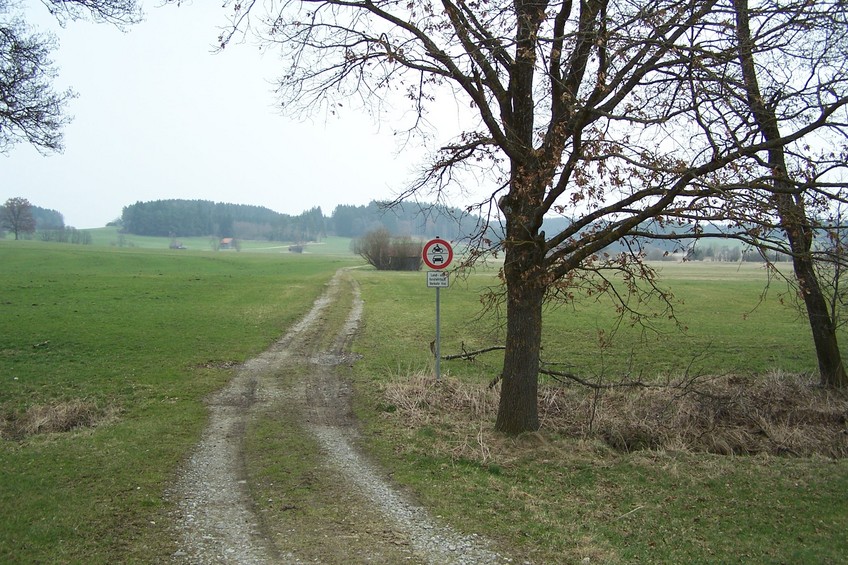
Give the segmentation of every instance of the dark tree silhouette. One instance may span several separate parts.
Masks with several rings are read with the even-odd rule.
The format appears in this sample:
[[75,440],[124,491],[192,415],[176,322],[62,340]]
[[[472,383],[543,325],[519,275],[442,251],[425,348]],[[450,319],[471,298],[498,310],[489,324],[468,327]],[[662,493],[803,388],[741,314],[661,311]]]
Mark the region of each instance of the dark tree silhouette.
[[19,197],[15,197],[7,200],[0,210],[0,222],[4,228],[15,234],[15,240],[19,240],[21,235],[34,232],[36,228],[36,223],[33,215],[32,206],[27,199]]

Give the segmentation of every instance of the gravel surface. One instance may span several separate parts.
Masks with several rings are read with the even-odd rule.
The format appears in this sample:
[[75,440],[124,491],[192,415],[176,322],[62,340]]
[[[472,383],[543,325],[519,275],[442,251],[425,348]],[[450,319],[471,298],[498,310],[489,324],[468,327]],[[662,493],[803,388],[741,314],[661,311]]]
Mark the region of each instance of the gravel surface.
[[[368,508],[348,508],[352,516],[376,511],[392,529],[402,535],[409,549],[404,562],[469,565],[513,562],[491,549],[487,541],[476,535],[462,535],[443,524],[405,497],[385,478],[386,474],[355,449],[356,427],[350,408],[350,386],[338,376],[337,367],[354,361],[347,349],[360,323],[363,305],[355,281],[343,270],[337,273],[309,313],[268,350],[240,367],[227,386],[208,400],[210,418],[201,440],[185,466],[170,495],[177,505],[175,520],[180,547],[173,557],[176,562],[204,564],[275,564],[380,562],[380,547],[369,548],[368,554],[347,555],[342,561],[299,557],[278,537],[272,537],[266,530],[279,529],[258,517],[250,494],[244,466],[243,448],[247,423],[262,410],[302,407],[304,426],[318,441],[326,465],[337,471],[358,495],[356,499]],[[324,312],[346,292],[354,295],[346,322],[340,330],[327,328]],[[295,387],[283,387],[278,376],[280,367],[294,364],[307,365],[306,375]],[[315,350],[316,336],[325,336],[327,331],[338,331],[328,350]],[[339,524],[338,538],[346,535]]]

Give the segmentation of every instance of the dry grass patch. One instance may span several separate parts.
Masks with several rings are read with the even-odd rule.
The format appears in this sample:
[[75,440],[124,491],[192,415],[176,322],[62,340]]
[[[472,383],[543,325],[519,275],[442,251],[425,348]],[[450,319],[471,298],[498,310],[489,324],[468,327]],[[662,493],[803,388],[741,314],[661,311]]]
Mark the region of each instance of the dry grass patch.
[[[382,422],[374,425],[375,442],[400,484],[409,485],[420,499],[458,527],[470,527],[502,544],[516,560],[537,563],[581,563],[588,557],[592,563],[785,562],[832,562],[845,553],[844,531],[846,470],[846,393],[821,390],[807,378],[785,375],[754,378],[700,378],[659,386],[594,389],[582,385],[545,382],[540,389],[541,431],[510,437],[493,431],[499,391],[479,382],[448,375],[438,382],[425,372],[400,372],[381,382],[376,402]],[[723,456],[715,454],[757,453],[750,457]]]
[[[690,379],[661,386],[631,387],[596,390],[577,385],[544,385],[540,387],[540,416],[543,430],[594,443],[601,440],[616,450],[627,452],[649,449],[727,454],[763,454],[843,458],[848,456],[848,392],[822,389],[808,377],[775,374],[760,379],[732,377]],[[383,394],[387,418],[397,412],[408,429],[426,430],[438,440],[437,449],[450,452],[453,457],[489,462],[492,442],[499,441],[490,429],[498,404],[498,392],[481,383],[469,383],[447,376],[438,382],[423,372],[394,376],[384,387]],[[546,442],[544,434],[529,434],[523,441]]]
[[80,429],[92,428],[116,420],[120,410],[114,405],[101,406],[92,401],[83,399],[70,400],[31,406],[24,411],[5,411],[0,422],[0,438],[16,440],[39,434],[60,433]]

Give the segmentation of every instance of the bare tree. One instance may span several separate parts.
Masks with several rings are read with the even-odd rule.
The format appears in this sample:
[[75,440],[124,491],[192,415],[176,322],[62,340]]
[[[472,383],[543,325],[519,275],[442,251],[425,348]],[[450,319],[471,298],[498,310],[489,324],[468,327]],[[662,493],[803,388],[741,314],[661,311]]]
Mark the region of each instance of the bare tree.
[[727,16],[704,22],[710,41],[699,49],[698,57],[692,57],[684,77],[687,92],[696,102],[687,118],[696,145],[715,154],[738,152],[745,147],[759,147],[758,151],[693,181],[687,206],[666,213],[666,224],[676,219],[687,237],[729,236],[744,241],[764,253],[778,252],[791,257],[794,282],[809,319],[823,386],[843,387],[848,384],[837,341],[835,320],[816,272],[816,263],[842,264],[845,256],[824,243],[842,239],[838,232],[846,228],[834,213],[846,197],[846,103],[848,99],[848,10],[843,2],[761,1],[750,7],[747,0],[733,0],[716,6],[714,13]]
[[[799,190],[790,175],[787,165],[786,150],[782,144],[777,144],[768,150],[765,163],[771,174],[772,203],[788,240],[795,273],[806,309],[817,353],[822,385],[842,388],[848,384],[848,376],[842,363],[836,335],[836,328],[829,312],[825,296],[819,283],[812,254],[813,236],[803,190]],[[747,0],[734,0],[736,27],[740,64],[746,97],[758,131],[767,142],[781,139],[780,124],[775,103],[770,104],[763,95],[755,62],[755,50],[763,46],[757,44],[751,30],[752,15],[766,20],[777,15],[783,15],[783,21],[797,20],[793,23],[810,22],[808,6],[799,6],[790,19],[785,17],[786,6],[771,6],[766,10],[759,9],[753,15]],[[843,75],[838,84],[841,91],[819,92],[820,100],[826,100],[827,95],[845,95],[844,82],[848,78]],[[831,7],[843,27],[848,23],[840,3]],[[827,37],[822,37],[826,46],[834,45]],[[825,71],[827,65],[814,65],[821,71]],[[837,54],[844,58],[847,52]],[[828,81],[831,90],[835,84]],[[811,9],[817,12],[821,6]],[[839,65],[845,65],[843,58]],[[844,36],[844,31],[838,30]]]
[[[56,72],[49,55],[57,46],[52,35],[34,32],[17,12],[15,0],[0,0],[0,152],[5,153],[18,142],[29,143],[42,153],[62,150],[62,129],[70,121],[65,112],[66,103],[75,96],[71,90],[56,92],[52,85]],[[140,13],[136,0],[42,0],[46,7],[61,21],[86,17],[119,25],[132,23],[140,20]]]
[[[504,254],[506,337],[497,430],[512,434],[539,428],[537,398],[543,302],[553,297],[564,297],[586,285],[616,293],[615,286],[602,270],[613,268],[632,294],[643,292],[637,280],[653,281],[653,273],[640,260],[637,236],[646,224],[689,220],[684,213],[703,188],[694,181],[724,174],[736,164],[801,136],[795,129],[779,138],[728,145],[713,152],[709,134],[684,139],[702,96],[686,86],[698,83],[692,71],[705,56],[722,65],[737,58],[736,39],[716,32],[733,12],[716,0],[658,0],[634,3],[610,0],[493,2],[368,0],[281,1],[232,3],[232,25],[221,37],[222,48],[244,31],[252,29],[281,52],[287,65],[278,89],[289,112],[335,111],[354,101],[376,112],[404,97],[412,121],[397,128],[416,133],[426,124],[430,109],[447,95],[472,110],[476,123],[442,146],[406,194],[428,191],[437,199],[462,190],[469,172],[485,176],[486,196],[471,204],[492,222],[503,222],[504,239],[490,242],[484,225],[471,258],[493,251]],[[542,230],[544,216],[557,213],[570,219],[566,228],[550,234]],[[631,246],[633,253],[607,254],[604,250],[617,240]],[[815,117],[805,126],[812,130],[822,125],[822,117]],[[630,308],[624,295],[616,294],[625,310]]]
[[55,73],[48,55],[54,47],[54,41],[49,36],[34,34],[20,18],[5,19],[9,9],[7,0],[0,0],[0,17],[5,17],[0,23],[0,152],[6,153],[12,146],[21,141],[29,143],[41,151],[56,151],[61,149],[62,129],[68,120],[64,113],[65,104],[73,95],[72,91],[54,92],[51,83]]
[[844,211],[842,206],[837,206],[829,220],[829,229],[825,229],[824,241],[818,246],[814,255],[817,277],[826,297],[830,318],[835,328],[839,329],[847,323],[846,314],[848,307],[848,265],[848,227],[844,219]]
[[90,19],[96,22],[107,23],[121,27],[137,23],[143,18],[138,0],[41,0],[53,16],[61,22],[76,20]]
[[6,229],[14,233],[16,241],[22,234],[33,233],[36,228],[36,223],[32,211],[32,206],[27,199],[19,197],[14,197],[7,200],[0,210],[0,223]]

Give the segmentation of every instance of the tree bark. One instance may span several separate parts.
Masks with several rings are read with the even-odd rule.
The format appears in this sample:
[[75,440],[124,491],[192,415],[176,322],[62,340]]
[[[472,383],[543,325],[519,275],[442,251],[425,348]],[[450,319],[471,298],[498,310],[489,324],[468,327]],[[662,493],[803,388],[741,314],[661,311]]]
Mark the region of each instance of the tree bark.
[[539,271],[540,267],[535,260],[536,253],[518,245],[507,252],[504,270],[507,292],[507,327],[500,399],[495,429],[503,433],[514,435],[539,429],[538,406],[538,380],[542,331],[542,308],[545,292],[544,287],[531,274]]
[[807,312],[815,346],[820,374],[820,382],[822,386],[830,388],[843,388],[848,386],[848,377],[842,361],[834,324],[831,318],[826,300],[818,282],[812,261],[808,253],[798,256],[793,256],[793,265]]

